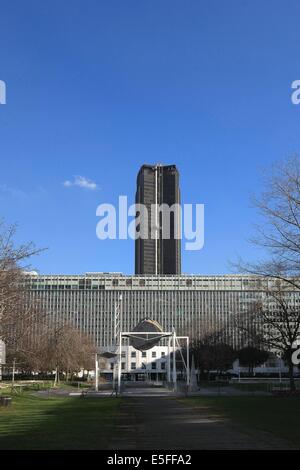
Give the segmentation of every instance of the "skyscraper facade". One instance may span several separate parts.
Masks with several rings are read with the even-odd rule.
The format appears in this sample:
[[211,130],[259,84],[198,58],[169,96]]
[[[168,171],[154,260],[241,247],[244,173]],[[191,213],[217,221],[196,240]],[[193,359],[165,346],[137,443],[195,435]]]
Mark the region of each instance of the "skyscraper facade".
[[135,274],[145,275],[181,274],[181,251],[180,228],[180,212],[171,208],[180,203],[179,173],[175,165],[164,166],[159,164],[155,165],[143,165],[140,169],[137,178],[137,186],[135,202],[144,206],[147,210],[148,218],[141,211],[137,210],[137,231],[144,235],[137,238],[135,244]]

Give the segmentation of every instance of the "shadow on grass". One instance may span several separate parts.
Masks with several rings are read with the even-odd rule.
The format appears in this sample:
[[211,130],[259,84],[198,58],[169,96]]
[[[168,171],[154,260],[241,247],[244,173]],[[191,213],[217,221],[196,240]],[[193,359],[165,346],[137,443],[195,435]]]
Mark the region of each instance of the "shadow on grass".
[[191,397],[180,400],[196,408],[205,406],[213,412],[219,413],[225,418],[238,425],[245,430],[256,430],[268,432],[279,438],[285,439],[295,445],[300,449],[300,429],[299,425],[300,419],[300,397],[254,396],[234,396],[230,397]]
[[7,408],[0,408],[0,449],[106,449],[111,439],[118,411],[120,400],[115,398],[99,398],[59,397],[41,398],[25,393],[20,396],[14,396],[12,406]]

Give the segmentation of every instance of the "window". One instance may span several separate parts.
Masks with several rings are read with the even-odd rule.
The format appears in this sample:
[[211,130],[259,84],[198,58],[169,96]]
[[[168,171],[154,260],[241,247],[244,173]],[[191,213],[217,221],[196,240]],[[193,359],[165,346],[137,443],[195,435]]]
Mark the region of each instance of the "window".
[[132,284],[132,279],[127,279],[126,282],[126,286],[131,286]]
[[113,279],[112,281],[112,285],[114,286],[118,286],[118,280],[117,279]]
[[155,358],[156,358],[156,351],[152,351],[152,357]]
[[146,351],[142,351],[142,357],[146,357],[147,355]]
[[161,353],[161,357],[165,357],[165,352],[163,350]]
[[131,357],[134,358],[136,357],[136,351],[132,351],[131,353]]
[[114,368],[114,363],[110,363],[110,369],[113,370]]
[[122,362],[121,365],[121,369],[124,370],[125,368],[125,362]]
[[131,368],[132,370],[136,369],[136,363],[134,362],[131,363]]
[[165,370],[165,364],[166,366],[165,362],[162,362],[161,365],[161,369],[164,370]]
[[126,357],[126,353],[124,350],[121,354],[121,357],[124,358]]
[[139,285],[141,286],[145,286],[145,280],[143,279],[139,281]]
[[156,363],[154,362],[152,362],[151,366],[152,370],[156,370]]

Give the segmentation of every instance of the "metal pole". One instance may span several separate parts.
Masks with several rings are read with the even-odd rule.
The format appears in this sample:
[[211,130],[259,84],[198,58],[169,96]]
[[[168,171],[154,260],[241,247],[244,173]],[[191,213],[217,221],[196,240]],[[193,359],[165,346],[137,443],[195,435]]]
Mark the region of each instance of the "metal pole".
[[118,368],[118,394],[120,394],[121,390],[121,359],[122,341],[122,334],[120,331],[119,338],[119,343],[118,360],[117,366]]
[[14,387],[15,379],[15,372],[16,360],[14,357],[13,361],[13,365],[12,376],[12,387]]
[[119,339],[118,344],[119,342],[118,357],[117,364],[118,384],[118,394],[120,394],[121,390],[121,370],[122,350],[122,340],[123,320],[123,297],[121,293],[119,296]]
[[174,391],[176,391],[176,383],[177,379],[176,366],[176,342],[175,330],[173,333],[173,381]]
[[171,368],[170,351],[170,347],[171,337],[169,337],[168,340],[168,348],[167,353],[168,357],[167,374],[167,382],[170,383],[171,381]]
[[99,384],[99,376],[98,365],[98,361],[97,352],[95,355],[95,391],[98,392]]
[[122,293],[119,297],[119,302],[120,300],[119,307],[120,317],[119,324],[120,330],[122,333],[123,327],[123,298]]
[[282,383],[282,362],[280,354],[279,357],[279,382]]
[[115,388],[116,382],[115,371],[116,367],[114,366],[116,366],[115,362],[112,370],[112,387],[113,391],[114,391],[116,387]]
[[117,304],[115,301],[114,308],[114,316],[113,333],[113,340],[114,346],[116,345],[117,333]]
[[158,200],[157,193],[158,189],[157,184],[157,164],[155,167],[155,275],[159,274],[158,273],[158,265],[157,267],[158,261],[157,245],[158,243],[157,239],[158,233],[158,211],[157,206]]
[[190,382],[190,373],[189,356],[189,337],[186,338],[187,346],[187,352],[186,369],[186,378],[187,386],[189,386]]

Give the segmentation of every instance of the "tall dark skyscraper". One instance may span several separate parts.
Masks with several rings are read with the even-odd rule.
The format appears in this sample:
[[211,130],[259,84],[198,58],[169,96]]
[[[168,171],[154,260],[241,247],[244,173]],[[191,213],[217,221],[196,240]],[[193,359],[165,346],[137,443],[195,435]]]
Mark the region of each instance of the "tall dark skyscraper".
[[[146,207],[148,215],[148,219],[142,216],[141,212],[137,210],[137,230],[148,235],[136,239],[135,244],[135,274],[152,274],[156,275],[171,274],[181,274],[181,251],[180,228],[180,213],[171,210],[169,214],[157,208],[163,204],[169,208],[175,204],[180,204],[179,173],[175,165],[164,166],[159,164],[155,165],[145,165],[141,167],[137,176],[136,204],[142,204]],[[168,230],[169,225],[169,237],[164,236]]]

